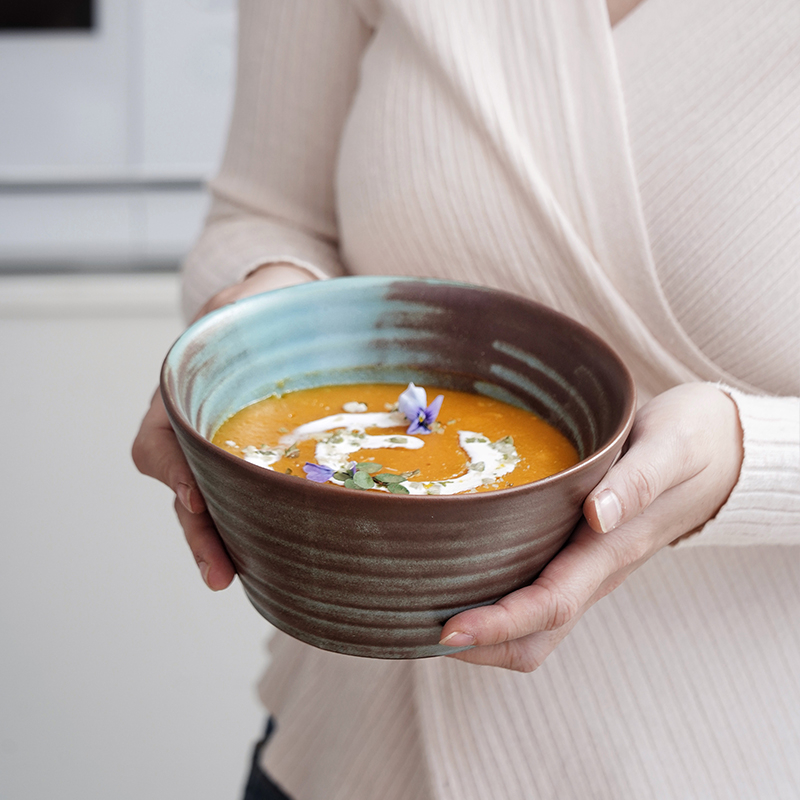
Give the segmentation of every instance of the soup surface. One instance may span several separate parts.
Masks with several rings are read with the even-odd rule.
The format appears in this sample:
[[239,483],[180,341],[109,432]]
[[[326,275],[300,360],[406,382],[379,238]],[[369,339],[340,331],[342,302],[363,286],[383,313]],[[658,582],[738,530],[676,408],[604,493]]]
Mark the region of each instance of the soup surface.
[[[313,388],[270,397],[243,408],[223,423],[212,438],[213,444],[264,468],[359,489],[373,489],[405,494],[450,494],[501,489],[538,480],[578,463],[577,450],[564,435],[532,413],[490,398],[454,390],[385,384],[360,384]],[[428,396],[436,397],[428,406]]]

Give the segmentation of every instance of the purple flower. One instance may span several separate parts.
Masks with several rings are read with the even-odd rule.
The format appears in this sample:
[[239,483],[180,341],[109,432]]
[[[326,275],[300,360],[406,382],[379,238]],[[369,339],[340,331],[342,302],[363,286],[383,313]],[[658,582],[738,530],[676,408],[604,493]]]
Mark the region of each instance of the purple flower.
[[340,470],[338,470],[311,462],[306,462],[303,469],[308,479],[317,482],[326,482],[336,475],[338,479],[344,479],[344,476],[354,477],[355,469],[357,465],[355,461],[351,461],[347,467]]
[[306,462],[303,469],[308,479],[317,482],[327,482],[333,475],[335,471],[334,469],[328,467],[315,464],[311,462]]
[[398,402],[398,408],[411,423],[407,430],[408,434],[420,433],[427,434],[431,432],[431,427],[439,412],[443,401],[443,395],[438,396],[427,406],[427,398],[425,389],[409,383],[408,387],[400,396]]

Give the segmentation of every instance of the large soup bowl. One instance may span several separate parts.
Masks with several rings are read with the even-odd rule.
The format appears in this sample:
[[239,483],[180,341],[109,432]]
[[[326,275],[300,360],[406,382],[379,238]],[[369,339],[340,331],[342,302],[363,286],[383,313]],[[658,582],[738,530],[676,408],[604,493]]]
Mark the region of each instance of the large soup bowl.
[[[351,277],[297,286],[249,298],[215,311],[192,325],[171,348],[163,366],[161,386],[170,420],[249,599],[267,620],[292,636],[317,647],[352,655],[385,658],[415,658],[454,652],[438,644],[443,623],[461,610],[489,603],[533,581],[567,539],[580,518],[582,502],[612,464],[629,433],[635,409],[635,388],[625,365],[601,339],[576,322],[541,305],[500,291],[435,280]],[[579,464],[538,482],[495,491],[447,496],[411,496],[347,489],[265,469],[221,450],[209,442],[218,425],[240,408],[269,395],[318,386],[370,382],[407,383],[467,390],[532,410],[561,431],[578,448]]]

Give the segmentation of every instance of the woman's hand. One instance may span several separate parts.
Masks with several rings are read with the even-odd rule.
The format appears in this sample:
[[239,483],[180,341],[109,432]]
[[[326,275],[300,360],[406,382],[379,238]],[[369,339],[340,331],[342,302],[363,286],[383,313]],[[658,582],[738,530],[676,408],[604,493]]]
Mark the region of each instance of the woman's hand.
[[[159,390],[157,389],[133,445],[132,457],[139,471],[164,483],[176,493],[175,509],[187,541],[205,582],[213,591],[224,589],[231,583],[235,574],[235,569],[213,524],[195,480],[181,450],[168,418]],[[224,289],[209,300],[194,319],[198,319],[213,310],[248,296],[313,280],[312,276],[303,269],[290,264],[270,264],[253,271],[241,282]]]
[[450,619],[443,628],[441,643],[456,647],[475,645],[472,649],[452,654],[453,659],[529,672],[537,668],[576,624],[586,609],[620,585],[627,576],[662,548],[698,528],[714,516],[726,500],[737,481],[742,460],[742,433],[736,407],[728,395],[710,384],[697,383],[678,386],[653,399],[638,412],[625,453],[584,502],[584,518],[568,542],[533,583],[488,606],[468,610]]

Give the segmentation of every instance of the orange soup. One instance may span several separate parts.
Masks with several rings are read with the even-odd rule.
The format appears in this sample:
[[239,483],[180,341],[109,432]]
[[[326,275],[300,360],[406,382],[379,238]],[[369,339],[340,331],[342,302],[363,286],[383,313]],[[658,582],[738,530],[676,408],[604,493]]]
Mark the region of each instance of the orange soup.
[[490,398],[448,389],[382,384],[359,384],[313,388],[266,398],[239,411],[223,423],[212,438],[214,444],[257,465],[300,477],[362,489],[376,489],[394,493],[438,495],[501,489],[536,481],[577,464],[578,452],[565,436],[534,414]]

